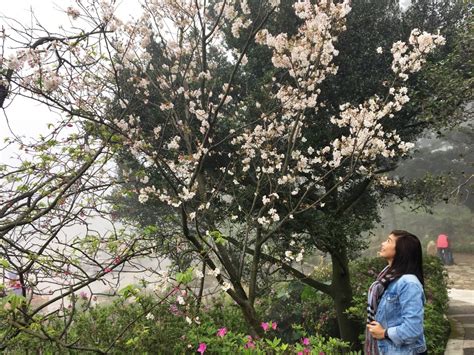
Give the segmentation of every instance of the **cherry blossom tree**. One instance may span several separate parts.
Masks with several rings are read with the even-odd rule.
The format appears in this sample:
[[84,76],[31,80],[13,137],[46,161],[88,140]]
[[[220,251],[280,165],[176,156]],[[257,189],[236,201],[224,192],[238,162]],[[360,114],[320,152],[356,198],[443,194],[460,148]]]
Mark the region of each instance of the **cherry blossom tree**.
[[[390,71],[391,53],[388,49],[393,41],[409,35],[413,22],[427,30],[437,31],[440,26],[444,35],[455,28],[463,29],[462,5],[447,1],[438,3],[428,11],[410,8],[407,13],[400,11],[398,1],[353,1],[347,24],[348,30],[340,35],[337,46],[341,53],[334,59],[339,68],[337,75],[328,77],[321,85],[319,101],[324,104],[312,118],[312,112],[307,113],[306,144],[320,150],[329,142],[345,132],[339,131],[327,123],[330,116],[338,114],[340,105],[346,102],[361,102],[369,93],[385,91],[391,77]],[[311,209],[303,213],[296,214],[291,223],[287,223],[270,255],[282,255],[287,251],[300,260],[302,256],[300,250],[304,248],[305,254],[311,257],[315,247],[330,256],[333,269],[330,286],[323,285],[321,290],[305,273],[301,273],[301,261],[283,265],[290,278],[295,277],[320,291],[327,293],[333,298],[341,334],[353,334],[354,341],[362,322],[343,316],[352,301],[352,287],[350,278],[349,261],[355,258],[368,240],[366,232],[372,229],[378,218],[378,208],[395,196],[406,196],[406,187],[402,184],[383,186],[373,182],[371,175],[355,173],[351,177],[351,183],[341,190],[335,190],[326,198],[324,207]],[[452,52],[453,36],[449,36],[447,45],[430,58],[428,69],[404,82],[411,100],[401,111],[396,112],[393,119],[380,121],[386,130],[396,129],[402,140],[413,142],[424,130],[443,125],[459,124],[458,111],[463,112],[464,105],[456,103],[469,101],[469,85],[452,74],[469,65],[446,66],[446,54]],[[249,59],[250,83],[245,86],[248,92],[255,90],[255,95],[263,96],[258,90],[265,77],[263,73],[273,73],[274,69],[264,50],[260,50],[258,54]],[[404,157],[397,155],[392,157],[379,157],[376,163],[379,173],[393,171]],[[270,28],[280,28],[286,24],[286,31],[292,33],[292,24],[297,22],[291,15],[291,11],[287,10],[276,18]],[[328,187],[344,173],[340,170],[332,172],[325,181]],[[444,74],[435,79],[429,73],[442,67]],[[227,39],[236,48],[239,40]],[[445,86],[441,78],[449,78],[450,84]],[[456,56],[462,62],[468,55]],[[276,261],[263,252],[262,257]],[[298,244],[293,241],[292,235],[297,236]],[[382,53],[375,55],[377,46]],[[305,264],[306,270],[312,265]]]
[[[65,227],[71,218],[78,219],[84,207],[96,211],[107,205],[107,189],[112,185],[121,193],[128,193],[144,205],[159,202],[169,221],[160,236],[174,240],[179,252],[195,254],[191,265],[199,269],[198,278],[208,271],[220,286],[240,307],[254,333],[262,333],[254,304],[260,293],[259,274],[284,268],[328,294],[333,294],[331,287],[290,266],[303,258],[304,233],[288,236],[293,250],[275,253],[293,220],[308,211],[322,209],[334,191],[342,192],[349,188],[355,175],[366,177],[375,183],[389,185],[393,183],[383,175],[378,163],[380,159],[406,155],[413,144],[403,141],[394,129],[386,129],[383,122],[393,119],[409,100],[404,84],[410,75],[420,69],[429,53],[444,42],[443,37],[416,30],[412,31],[407,42],[399,41],[391,45],[393,78],[385,91],[356,103],[345,102],[327,124],[342,133],[317,150],[308,144],[307,128],[325,104],[319,101],[324,80],[338,72],[333,58],[338,55],[337,38],[346,29],[345,20],[350,8],[349,1],[296,2],[293,7],[300,24],[292,35],[266,28],[269,19],[279,11],[279,1],[272,0],[250,5],[245,1],[143,1],[143,16],[129,21],[122,20],[115,15],[115,1],[77,1],[77,7],[66,9],[67,14],[80,30],[53,34],[40,29],[18,30],[22,38],[5,35],[4,40],[18,40],[23,48],[1,58],[2,76],[12,72],[2,83],[12,98],[21,95],[39,101],[61,113],[62,118],[52,131],[63,134],[69,125],[77,128],[78,135],[36,143],[35,150],[46,163],[38,176],[35,163],[13,171],[6,168],[5,178],[15,179],[4,192],[6,218],[4,242],[14,234],[22,239],[21,224],[30,226],[47,214],[51,220],[43,233],[54,236],[57,217]],[[270,50],[275,71],[262,86],[262,103],[242,94],[251,49],[260,46]],[[124,261],[136,256],[135,240],[145,250],[147,244],[124,233],[120,238],[120,259],[116,264],[117,251],[108,255],[109,265],[93,255],[92,262],[103,268],[95,276],[100,278]],[[134,162],[114,176],[108,162],[125,154]],[[224,41],[226,31],[244,40],[239,48],[228,49]],[[88,193],[93,190],[93,198],[76,199],[77,191]],[[58,253],[69,260],[71,252],[63,249]],[[93,279],[85,272],[82,287]],[[28,250],[23,246],[21,252],[28,256]],[[341,330],[343,339],[351,338]],[[79,271],[81,262],[73,264]],[[42,198],[48,206],[39,205]],[[56,164],[49,168],[49,159]]]

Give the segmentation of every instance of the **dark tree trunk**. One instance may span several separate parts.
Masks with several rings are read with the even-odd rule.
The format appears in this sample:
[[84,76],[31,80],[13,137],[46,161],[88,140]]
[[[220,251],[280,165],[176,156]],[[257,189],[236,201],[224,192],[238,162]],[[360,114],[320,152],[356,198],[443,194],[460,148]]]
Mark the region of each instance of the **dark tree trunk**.
[[351,305],[353,295],[352,290],[348,265],[348,259],[345,251],[337,253],[331,253],[332,263],[332,278],[331,293],[335,306],[340,337],[343,340],[351,343],[353,350],[359,350],[361,347],[358,337],[363,326],[358,322],[349,318],[348,314],[346,312]]
[[262,329],[257,315],[255,309],[248,300],[244,301],[237,301],[240,307],[247,324],[248,324],[250,333],[253,337],[257,336],[259,337],[263,337],[263,329]]

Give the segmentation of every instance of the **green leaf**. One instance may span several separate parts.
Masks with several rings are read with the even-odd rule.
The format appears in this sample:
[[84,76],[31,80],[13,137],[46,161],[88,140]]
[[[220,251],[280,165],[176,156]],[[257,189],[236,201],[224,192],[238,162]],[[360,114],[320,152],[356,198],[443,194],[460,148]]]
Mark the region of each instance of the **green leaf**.
[[6,259],[0,258],[0,266],[1,266],[5,268],[9,268],[10,266],[9,262]]
[[184,284],[186,284],[192,281],[193,277],[193,268],[191,267],[185,271],[181,273],[177,273],[176,278],[177,282]]
[[211,231],[209,234],[215,241],[218,244],[225,244],[227,241],[226,237],[219,231],[217,230],[215,231]]
[[123,296],[124,298],[128,298],[137,294],[136,287],[135,289],[134,285],[129,285],[119,290],[119,294]]
[[147,225],[143,230],[144,235],[147,236],[151,236],[155,235],[158,231],[158,227],[155,225]]
[[125,344],[127,346],[132,346],[136,344],[139,340],[139,337],[136,337],[132,338],[128,340],[127,341]]
[[11,309],[14,310],[18,308],[26,301],[25,297],[19,295],[13,294],[11,294],[7,296],[6,301],[8,303],[10,303]]

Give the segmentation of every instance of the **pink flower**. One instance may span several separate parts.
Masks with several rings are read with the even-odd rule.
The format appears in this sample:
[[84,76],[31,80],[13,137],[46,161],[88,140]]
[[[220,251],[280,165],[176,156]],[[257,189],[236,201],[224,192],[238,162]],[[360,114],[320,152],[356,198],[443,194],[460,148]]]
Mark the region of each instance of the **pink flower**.
[[266,322],[262,322],[261,325],[262,329],[263,327],[264,332],[267,332],[269,328],[269,324]]
[[319,355],[325,355],[325,352],[321,351],[320,353],[319,351]]
[[271,325],[272,329],[275,330],[277,329],[277,322],[273,322],[272,320]]
[[112,271],[112,269],[108,267],[104,269],[104,273],[108,273]]
[[300,351],[296,354],[299,355],[304,355],[302,351]]
[[218,328],[217,335],[217,336],[222,337],[224,337],[226,335],[227,331],[228,330],[224,327],[219,329]]
[[207,345],[204,343],[200,343],[198,348],[197,351],[198,352],[201,354],[203,354],[207,348]]
[[170,307],[170,312],[175,315],[178,315],[179,314],[179,310],[176,304],[171,304]]
[[88,297],[88,293],[84,291],[81,291],[80,294],[79,294],[82,299],[87,299]]
[[308,338],[303,338],[301,341],[302,344],[306,346],[310,345],[310,339]]
[[244,346],[245,349],[255,348],[255,344],[252,340],[252,337],[250,336],[248,336],[248,341]]

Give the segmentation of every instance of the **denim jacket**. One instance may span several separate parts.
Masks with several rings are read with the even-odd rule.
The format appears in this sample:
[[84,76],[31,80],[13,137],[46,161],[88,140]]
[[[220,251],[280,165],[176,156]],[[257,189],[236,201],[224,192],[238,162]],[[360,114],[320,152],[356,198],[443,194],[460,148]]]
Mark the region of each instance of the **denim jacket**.
[[388,329],[388,333],[389,339],[377,340],[380,354],[417,354],[426,351],[426,344],[423,330],[424,300],[425,302],[423,288],[417,277],[411,274],[405,274],[389,285],[383,294],[380,300],[375,318],[381,325],[384,329]]

